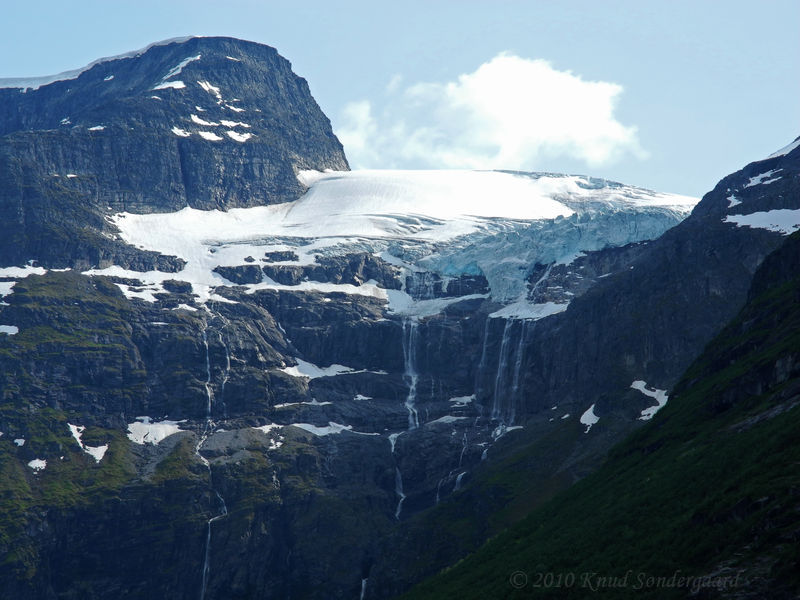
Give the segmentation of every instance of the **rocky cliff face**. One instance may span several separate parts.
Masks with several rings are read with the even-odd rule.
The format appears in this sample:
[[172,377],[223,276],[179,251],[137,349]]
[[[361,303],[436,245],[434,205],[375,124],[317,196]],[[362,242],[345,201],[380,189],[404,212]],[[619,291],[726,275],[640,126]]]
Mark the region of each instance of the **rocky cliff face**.
[[[763,259],[797,228],[800,157],[796,151],[748,165],[742,170],[723,179],[696,207],[691,216],[642,250],[627,267],[600,282],[570,304],[568,311],[545,322],[532,342],[525,366],[526,384],[539,391],[543,405],[561,398],[581,412],[596,402],[596,415],[619,412],[616,396],[635,380],[644,380],[658,389],[670,389],[703,347],[743,306],[753,274]],[[556,359],[565,355],[576,357],[579,370]],[[651,400],[639,395],[643,410]],[[638,392],[631,392],[629,400],[633,402]]]
[[328,121],[311,96],[306,81],[292,73],[290,63],[268,46],[224,38],[191,38],[152,46],[138,53],[98,61],[89,68],[43,86],[41,80],[0,80],[0,212],[5,233],[0,244],[0,253],[14,264],[34,258],[50,266],[101,266],[108,263],[155,264],[155,259],[121,248],[108,239],[110,230],[104,216],[123,210],[142,212],[175,210],[188,206],[205,209],[272,204],[296,199],[304,190],[295,173],[303,169],[347,169],[346,159]]
[[[508,597],[572,598],[596,594],[642,598],[796,598],[800,589],[796,540],[800,532],[796,431],[800,391],[800,233],[796,233],[764,260],[753,280],[743,309],[707,346],[677,384],[668,405],[654,420],[615,448],[601,469],[544,506],[458,565],[408,593],[404,598],[437,598],[452,596],[467,598]],[[538,572],[553,573],[552,587],[537,585]]]
[[[755,162],[727,177],[703,198],[688,218],[651,243],[588,256],[575,262],[581,275],[594,263],[617,267],[610,275],[597,277],[584,293],[576,296],[565,311],[537,321],[489,321],[475,385],[476,396],[495,419],[524,423],[525,429],[489,451],[499,468],[483,462],[469,473],[471,486],[461,494],[462,502],[451,502],[413,518],[405,531],[387,537],[381,555],[386,559],[373,570],[373,582],[388,595],[401,593],[409,584],[454,562],[555,493],[596,469],[609,448],[636,427],[647,423],[668,401],[670,391],[692,362],[745,303],[754,274],[766,255],[783,244],[787,235],[800,228],[800,154],[796,142],[767,160]],[[570,266],[554,265],[536,288],[536,294],[562,293],[562,282],[576,278]],[[419,557],[411,567],[402,562],[407,555]]]
[[[0,146],[0,205],[7,215],[0,273],[0,468],[0,580],[18,598],[124,597],[233,598],[388,596],[467,551],[504,523],[532,498],[530,486],[556,490],[591,470],[611,443],[653,412],[654,399],[673,384],[680,372],[742,302],[756,264],[784,239],[780,232],[738,226],[732,214],[796,208],[797,151],[736,175],[712,193],[681,223],[696,201],[586,177],[528,173],[347,173],[340,146],[304,84],[272,49],[235,40],[202,38],[158,45],[133,56],[101,62],[75,76],[44,85],[0,90],[3,137]],[[431,544],[428,525],[454,505],[469,517]],[[520,467],[528,488],[507,480]],[[781,178],[755,180],[778,168]]]

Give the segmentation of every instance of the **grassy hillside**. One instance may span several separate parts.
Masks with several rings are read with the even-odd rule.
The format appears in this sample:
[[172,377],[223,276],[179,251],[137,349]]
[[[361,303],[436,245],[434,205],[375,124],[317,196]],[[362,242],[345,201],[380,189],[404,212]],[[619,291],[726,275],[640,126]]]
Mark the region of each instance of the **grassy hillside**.
[[558,496],[452,568],[414,588],[406,597],[415,599],[452,598],[606,597],[623,598],[722,597],[797,598],[800,590],[800,436],[800,235],[796,234],[766,260],[755,280],[749,301],[737,318],[711,343],[678,384],[667,406],[648,424],[614,449],[604,467]]

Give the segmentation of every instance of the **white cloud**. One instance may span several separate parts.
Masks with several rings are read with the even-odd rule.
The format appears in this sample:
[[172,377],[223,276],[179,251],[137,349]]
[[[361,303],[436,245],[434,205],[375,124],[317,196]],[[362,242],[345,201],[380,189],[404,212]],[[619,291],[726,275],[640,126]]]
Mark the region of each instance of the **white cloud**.
[[624,88],[614,83],[586,81],[570,72],[555,70],[547,61],[526,59],[503,52],[475,70],[450,82],[405,84],[398,75],[393,76],[379,105],[366,100],[349,103],[343,111],[336,132],[343,144],[351,165],[357,168],[494,168],[535,170],[538,161],[555,158],[579,159],[592,167],[614,163],[627,154],[643,159],[647,155],[638,142],[636,127],[623,125],[614,116],[615,105]]
[[373,116],[370,102],[366,100],[348,103],[343,110],[343,121],[347,124],[346,127],[337,131],[337,135],[349,154],[357,156],[359,160],[371,160],[377,158],[371,145],[371,141],[378,139],[377,126]]

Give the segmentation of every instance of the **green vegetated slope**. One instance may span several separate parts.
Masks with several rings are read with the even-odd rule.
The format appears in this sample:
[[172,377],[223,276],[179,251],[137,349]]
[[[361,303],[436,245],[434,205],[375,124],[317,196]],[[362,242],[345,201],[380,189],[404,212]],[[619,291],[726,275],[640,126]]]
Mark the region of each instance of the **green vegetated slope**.
[[[136,463],[146,459],[131,453],[131,443],[118,425],[113,426],[97,416],[104,406],[128,406],[144,389],[145,374],[131,338],[131,313],[117,287],[102,278],[90,279],[73,272],[51,272],[44,276],[32,275],[16,284],[3,317],[19,327],[19,333],[0,339],[0,534],[0,578],[3,598],[49,597],[59,595],[46,584],[51,573],[69,572],[73,578],[69,595],[58,597],[77,597],[92,591],[83,582],[104,569],[113,572],[115,560],[128,561],[127,568],[140,572],[156,573],[155,560],[142,567],[132,565],[122,546],[148,543],[156,556],[165,543],[172,544],[177,530],[187,537],[196,536],[201,547],[203,512],[187,515],[186,507],[192,498],[206,499],[205,468],[198,477],[184,472],[168,472],[169,457],[183,449],[192,455],[192,447],[176,446],[145,482],[138,476]],[[100,462],[88,454],[70,432],[69,423],[82,426],[82,445],[107,448]],[[137,530],[141,540],[121,540],[116,531]],[[110,595],[124,588],[109,577],[102,584]],[[79,400],[84,409],[74,408]],[[37,460],[43,468],[34,469]]]
[[612,450],[604,466],[453,567],[413,589],[406,598],[443,598],[612,597],[616,598],[727,597],[797,598],[800,593],[800,438],[800,236],[798,232],[766,260],[755,277],[747,305],[692,365],[675,389],[666,407],[652,421]]

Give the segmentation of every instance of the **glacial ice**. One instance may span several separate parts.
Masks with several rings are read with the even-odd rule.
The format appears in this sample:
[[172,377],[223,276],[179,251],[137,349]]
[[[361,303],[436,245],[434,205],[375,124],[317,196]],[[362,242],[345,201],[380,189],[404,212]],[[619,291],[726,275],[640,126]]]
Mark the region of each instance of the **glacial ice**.
[[[566,309],[566,303],[530,304],[526,299],[530,265],[568,264],[583,253],[653,239],[686,217],[698,200],[585,177],[488,171],[374,171],[330,172],[300,171],[297,178],[310,189],[301,199],[283,204],[221,211],[186,208],[173,213],[131,214],[122,212],[111,217],[125,241],[137,247],[179,257],[188,261],[182,272],[171,274],[152,272],[127,275],[155,287],[168,277],[190,281],[201,302],[207,300],[213,287],[233,284],[214,272],[214,267],[246,265],[245,257],[258,255],[275,246],[295,251],[299,258],[291,264],[313,264],[318,256],[368,251],[407,271],[431,271],[443,277],[484,274],[489,284],[491,298],[506,305],[492,316],[536,320]],[[369,295],[388,302],[387,310],[408,318],[420,318],[440,312],[456,299],[413,300],[404,290],[385,290],[369,282],[359,286],[305,281],[297,286],[284,286],[266,278],[260,283],[247,285],[249,293],[261,289],[307,290]],[[141,292],[123,291],[149,301],[158,287]],[[199,132],[208,139],[220,138],[212,132]],[[112,274],[110,269],[91,271],[91,274]]]

